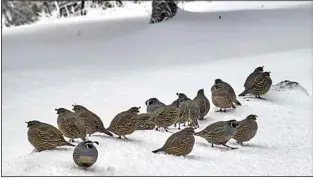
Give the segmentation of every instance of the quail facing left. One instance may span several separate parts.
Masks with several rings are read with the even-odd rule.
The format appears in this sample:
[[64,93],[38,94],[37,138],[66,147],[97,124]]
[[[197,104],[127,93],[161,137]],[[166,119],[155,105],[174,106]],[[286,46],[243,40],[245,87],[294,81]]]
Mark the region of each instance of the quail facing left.
[[84,120],[86,127],[86,133],[90,136],[96,132],[104,133],[105,134],[111,136],[113,136],[112,132],[111,134],[104,126],[103,123],[99,117],[94,113],[89,110],[85,107],[81,105],[73,105],[73,109],[72,110]]
[[201,131],[194,134],[194,135],[199,136],[207,140],[208,143],[212,143],[211,144],[213,148],[214,144],[220,145],[233,149],[237,149],[237,148],[226,145],[227,142],[234,136],[236,131],[236,127],[238,126],[238,122],[235,120],[231,120],[227,121],[219,121],[211,124],[205,128]]
[[49,124],[41,122],[36,120],[34,120],[26,122],[28,129],[28,139],[31,144],[40,152],[45,150],[49,150],[54,149],[59,146],[74,146],[72,147],[76,146],[66,141],[65,140],[61,132],[55,127]]
[[271,72],[263,72],[255,77],[253,81],[252,81],[250,86],[245,89],[245,91],[240,94],[240,96],[244,96],[249,93],[253,94],[257,98],[263,99],[260,96],[266,94],[270,89],[272,85],[272,81],[270,75]]
[[257,115],[251,114],[252,115],[248,115],[246,118],[239,122],[239,126],[236,128],[236,132],[233,138],[233,139],[237,141],[238,144],[243,145],[243,141],[244,142],[250,141],[253,137],[254,138],[256,134],[258,129],[258,125],[256,121]]
[[238,105],[242,105],[237,99],[237,97],[234,90],[231,85],[224,81],[220,79],[216,79],[217,82],[218,80],[218,83],[226,89],[227,89],[227,91],[231,94],[232,98],[232,102]]
[[118,138],[121,138],[122,136],[126,139],[127,139],[125,136],[133,133],[136,129],[139,122],[138,115],[140,107],[131,107],[129,110],[125,111],[122,112],[116,115],[111,122],[109,128],[108,126],[107,130],[119,136]]
[[76,165],[77,165],[80,167],[87,168],[92,166],[96,162],[98,157],[98,153],[97,149],[94,144],[94,143],[98,145],[100,144],[96,141],[85,141],[80,143],[76,146],[76,147],[73,152],[73,159]]
[[188,154],[192,151],[195,142],[194,133],[194,128],[188,127],[182,130],[171,135],[167,140],[163,146],[159,149],[152,151],[154,153],[160,152],[162,151],[168,154],[170,154],[178,156],[184,156]]
[[58,127],[64,136],[70,138],[70,141],[74,141],[75,138],[80,138],[84,141],[86,141],[86,128],[84,120],[79,116],[73,112],[64,108],[57,108],[59,109],[54,109],[56,110],[58,115],[57,120]]
[[152,112],[156,109],[161,107],[166,106],[165,104],[161,102],[156,98],[151,98],[149,99],[145,102],[145,103],[147,107],[147,109],[146,107],[147,113],[151,113]]
[[210,103],[208,99],[205,95],[204,93],[204,89],[200,89],[199,91],[198,89],[197,96],[192,100],[197,104],[198,104],[200,111],[200,116],[199,120],[204,120],[204,118],[208,113],[210,109]]

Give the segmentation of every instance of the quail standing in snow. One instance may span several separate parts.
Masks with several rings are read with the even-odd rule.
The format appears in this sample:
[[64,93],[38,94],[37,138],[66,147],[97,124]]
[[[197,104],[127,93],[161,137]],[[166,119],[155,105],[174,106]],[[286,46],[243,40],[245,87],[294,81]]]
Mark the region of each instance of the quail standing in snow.
[[162,127],[163,128],[167,131],[168,131],[168,127],[176,123],[179,117],[179,109],[175,107],[171,106],[163,106],[165,107],[161,107],[155,110],[151,113],[150,120],[156,125],[157,129]]
[[139,122],[137,126],[136,130],[153,130],[155,128],[155,124],[151,121],[150,122],[150,118],[151,114],[149,113],[142,113],[138,115]]
[[239,125],[236,129],[236,132],[233,138],[233,139],[237,141],[238,144],[243,145],[243,142],[246,142],[252,139],[256,134],[258,129],[258,125],[256,121],[257,115],[251,114],[241,121],[239,121]]
[[147,113],[151,113],[152,112],[156,109],[160,107],[166,106],[165,104],[161,102],[156,98],[152,98],[148,99],[145,103],[147,107],[146,109]]
[[[264,66],[260,66],[260,67],[255,68],[255,70],[247,77],[245,82],[244,85],[245,89],[249,88],[251,85],[251,84],[257,75],[261,74],[261,72],[262,74],[264,70]],[[239,96],[242,96],[240,93]]]
[[[220,111],[222,111],[226,112],[226,108],[236,108],[233,103],[233,93],[229,91],[231,90],[229,88],[225,87],[224,82],[220,79],[216,79],[214,84],[211,88],[212,98],[212,102],[215,106],[220,108],[219,112]],[[223,109],[225,110],[222,110]]]
[[180,131],[173,134],[169,137],[165,143],[162,148],[152,151],[154,153],[161,152],[161,151],[166,153],[178,156],[184,156],[188,154],[192,151],[195,142],[194,133],[194,128],[188,127]]
[[258,98],[262,99],[261,95],[263,95],[267,93],[270,89],[272,85],[272,81],[270,76],[270,72],[263,72],[255,77],[253,81],[251,82],[250,86],[247,86],[245,90],[238,96],[244,96],[249,93],[253,94],[257,98]]
[[197,96],[192,100],[197,104],[198,104],[200,111],[200,116],[199,120],[204,120],[204,118],[208,113],[210,109],[210,103],[208,99],[205,95],[204,93],[204,89],[200,89],[199,91],[198,89]]
[[178,129],[180,129],[180,124],[182,123],[189,122],[189,127],[190,125],[193,126],[195,128],[199,128],[198,119],[199,121],[200,115],[200,109],[198,104],[192,100],[187,97],[184,93],[176,93],[178,97],[179,105],[179,118],[177,122],[178,124]]
[[220,84],[227,89],[227,91],[231,94],[232,98],[232,102],[238,105],[242,105],[241,104],[237,99],[237,97],[234,90],[231,85],[224,81],[220,79],[217,79]]
[[73,152],[73,159],[76,165],[78,165],[78,166],[86,169],[87,168],[92,166],[96,162],[98,157],[98,153],[97,149],[94,144],[94,143],[98,145],[100,144],[96,141],[85,141],[80,143],[76,146],[76,147]]
[[73,112],[64,108],[57,108],[59,109],[54,109],[56,110],[58,115],[57,120],[58,127],[64,136],[70,138],[70,142],[72,141],[73,143],[75,138],[80,138],[84,141],[86,141],[86,127],[83,119],[79,116]]
[[66,141],[65,140],[61,132],[55,127],[49,124],[41,122],[36,120],[34,120],[26,122],[28,129],[28,139],[31,144],[40,152],[41,151],[55,149],[56,147],[63,146],[74,146],[72,147],[76,146]]
[[207,140],[208,143],[212,143],[211,144],[213,148],[214,144],[218,145],[222,145],[229,148],[233,149],[237,149],[237,148],[226,145],[227,142],[235,135],[236,129],[239,123],[235,120],[231,120],[227,121],[219,121],[211,124],[202,130],[202,131],[195,133],[196,136],[199,136]]
[[107,130],[119,136],[118,138],[122,138],[122,136],[126,139],[128,139],[124,136],[131,134],[135,131],[137,127],[139,122],[138,115],[140,107],[131,107],[129,110],[125,111],[122,112],[116,115],[111,122],[110,125]]
[[101,120],[96,114],[89,110],[85,107],[81,105],[73,105],[73,111],[84,120],[86,128],[86,133],[90,136],[96,132],[104,133],[105,134],[111,136],[113,136],[113,134],[108,131],[104,126],[102,121]]

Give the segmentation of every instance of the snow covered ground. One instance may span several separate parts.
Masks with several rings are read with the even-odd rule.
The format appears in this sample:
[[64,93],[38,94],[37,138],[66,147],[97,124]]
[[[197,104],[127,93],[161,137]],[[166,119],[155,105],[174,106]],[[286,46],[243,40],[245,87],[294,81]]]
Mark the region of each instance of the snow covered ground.
[[[180,11],[174,19],[163,23],[151,25],[147,24],[149,15],[114,20],[98,19],[56,24],[39,24],[3,30],[2,87],[2,172],[4,176],[85,176],[162,175],[187,176],[208,175],[212,176],[261,175],[265,176],[298,175],[312,175],[312,96],[312,3],[306,2],[310,5],[301,5],[293,8],[264,10],[246,10],[206,12],[199,13]],[[253,113],[258,115],[259,131],[253,140],[237,150],[228,150],[221,147],[211,148],[203,139],[196,137],[196,143],[191,154],[185,157],[178,157],[161,154],[152,154],[151,151],[162,146],[171,133],[152,131],[137,131],[128,137],[129,141],[123,141],[97,134],[89,139],[100,141],[98,162],[87,172],[77,168],[72,159],[72,148],[61,148],[54,151],[48,151],[32,154],[33,148],[27,141],[27,130],[25,121],[36,119],[55,125],[57,116],[54,109],[60,107],[70,108],[75,103],[84,105],[99,115],[106,127],[116,114],[133,106],[141,106],[145,112],[144,102],[151,97],[157,97],[167,104],[176,99],[175,92],[184,92],[190,97],[194,97],[198,89],[204,88],[206,96],[211,99],[210,89],[215,79],[220,78],[230,83],[238,95],[243,89],[243,83],[247,76],[255,67],[263,64],[271,73],[274,84],[286,79],[297,81],[308,90],[309,96],[299,90],[278,91],[272,90],[264,97],[268,100],[247,99],[239,98],[243,105],[235,110],[225,113],[214,112],[217,108],[212,108],[205,121],[200,122],[200,129],[215,121],[234,119],[240,120]],[[229,145],[237,146],[234,140],[230,140]],[[177,132],[172,127],[169,132]],[[223,19],[217,19],[220,14]]]

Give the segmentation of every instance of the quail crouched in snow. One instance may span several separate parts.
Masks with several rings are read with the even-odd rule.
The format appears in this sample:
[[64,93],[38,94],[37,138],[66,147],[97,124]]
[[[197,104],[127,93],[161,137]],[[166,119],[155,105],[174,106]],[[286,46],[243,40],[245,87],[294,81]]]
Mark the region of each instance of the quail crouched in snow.
[[110,125],[107,130],[119,136],[118,138],[121,138],[122,135],[126,140],[126,137],[124,136],[131,134],[135,131],[137,127],[139,122],[138,115],[140,107],[133,107],[126,111],[124,111],[116,115],[111,122]]
[[70,138],[70,141],[74,141],[75,138],[80,138],[84,141],[86,141],[86,127],[84,122],[82,118],[73,112],[64,108],[60,108],[58,109],[54,109],[56,110],[58,115],[57,120],[58,127],[64,136]]
[[239,120],[239,125],[236,129],[236,132],[233,138],[233,139],[237,141],[238,144],[243,145],[243,142],[246,142],[250,140],[255,137],[256,134],[258,129],[258,125],[256,121],[257,115],[252,114],[250,115],[249,115],[244,119],[240,121]]
[[262,73],[257,75],[254,79],[250,84],[250,86],[247,86],[244,91],[240,94],[238,95],[240,96],[244,96],[249,93],[253,94],[257,98],[262,98],[259,96],[266,94],[270,89],[272,85],[272,81],[270,76],[270,72],[264,72]]
[[200,111],[200,116],[199,120],[203,120],[204,118],[208,113],[210,109],[210,103],[208,99],[205,95],[204,93],[204,89],[200,89],[199,91],[198,89],[197,96],[192,100],[197,104],[198,104]]
[[[245,83],[244,84],[245,89],[250,88],[251,86],[251,85],[255,79],[255,77],[262,73],[263,73],[264,69],[264,66],[260,66],[260,67],[255,68],[255,70],[250,74],[249,75],[246,79]],[[244,96],[241,94],[239,94],[239,96]]]
[[182,123],[189,122],[189,126],[193,126],[194,128],[198,128],[199,126],[198,121],[200,118],[200,109],[198,104],[194,101],[190,99],[183,93],[176,93],[177,97],[178,95],[179,107],[179,118],[177,124],[178,122],[178,129],[180,129],[180,124]]
[[95,133],[96,132],[104,133],[105,134],[111,136],[113,136],[113,134],[108,131],[104,126],[103,123],[99,117],[95,114],[89,110],[85,107],[81,105],[73,105],[73,109],[72,110],[77,114],[84,120],[86,128],[86,133],[90,135]]
[[31,144],[40,152],[41,151],[54,149],[59,146],[76,146],[66,141],[65,140],[61,132],[55,127],[49,124],[41,122],[36,120],[33,120],[31,121],[26,122],[28,129],[28,139]]
[[154,153],[161,152],[161,151],[166,153],[178,156],[184,156],[188,154],[192,151],[195,142],[194,133],[194,128],[190,127],[187,127],[180,131],[173,134],[169,137],[165,143],[162,148],[152,151]]
[[146,107],[147,113],[151,113],[152,112],[158,108],[165,106],[166,106],[165,104],[161,102],[156,98],[151,98],[149,99],[145,102],[145,103],[147,107],[147,109]]
[[155,124],[151,121],[150,122],[150,118],[151,114],[149,113],[142,113],[138,115],[139,122],[137,126],[136,130],[153,130],[155,128]]
[[80,167],[87,168],[92,166],[96,162],[98,157],[98,153],[97,149],[93,143],[94,143],[98,145],[100,144],[96,141],[86,141],[79,143],[76,147],[73,152],[73,159],[76,165],[77,165]]
[[[220,79],[216,79],[214,84],[211,88],[212,97],[212,101],[215,106],[220,108],[219,112],[220,111],[222,111],[226,112],[226,108],[236,108],[234,104],[233,104],[234,102],[239,105],[241,105],[241,104],[234,96],[235,94],[233,89],[229,87],[231,86],[230,85]],[[225,110],[222,110],[223,109]]]
[[152,112],[149,120],[155,124],[157,128],[163,127],[166,131],[168,131],[168,127],[172,125],[177,122],[177,121],[179,117],[179,109],[175,107],[171,106],[164,106],[159,108],[158,108]]
[[196,136],[199,136],[207,140],[207,142],[212,144],[212,148],[214,145],[214,144],[221,145],[232,149],[236,149],[238,148],[231,147],[225,144],[235,135],[236,129],[237,125],[238,127],[238,122],[235,120],[230,120],[228,121],[219,121],[211,124],[202,130],[202,131],[195,133]]

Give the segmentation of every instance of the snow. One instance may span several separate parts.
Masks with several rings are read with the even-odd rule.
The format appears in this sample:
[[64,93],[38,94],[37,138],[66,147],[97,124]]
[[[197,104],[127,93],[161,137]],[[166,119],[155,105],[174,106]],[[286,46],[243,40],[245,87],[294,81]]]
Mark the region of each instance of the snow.
[[[297,176],[312,175],[312,117],[311,113],[312,101],[312,2],[283,9],[276,8],[264,10],[235,10],[197,13],[193,12],[180,11],[175,18],[164,23],[148,25],[149,16],[114,19],[80,20],[70,23],[32,25],[5,29],[3,33],[2,86],[2,144],[2,170],[4,176],[123,176],[128,175],[153,176],[169,175],[176,176],[283,176],[292,175]],[[179,157],[162,154],[153,154],[151,151],[162,146],[168,137],[177,130],[172,127],[170,133],[154,131],[138,131],[128,136],[129,140],[124,141],[98,134],[88,138],[101,142],[98,147],[99,155],[97,163],[89,170],[85,171],[76,167],[72,159],[73,148],[64,147],[53,151],[34,152],[27,139],[27,130],[25,121],[37,119],[56,126],[56,117],[55,108],[64,107],[72,109],[71,105],[75,103],[84,105],[100,116],[106,127],[116,114],[133,106],[142,106],[141,112],[145,111],[145,100],[151,97],[158,97],[162,102],[169,103],[176,99],[175,92],[183,92],[192,98],[200,88],[204,88],[206,94],[211,101],[210,89],[215,79],[220,78],[230,83],[238,95],[243,89],[243,84],[248,74],[260,65],[264,65],[266,70],[270,70],[274,85],[283,80],[297,81],[308,91],[309,96],[299,90],[270,91],[265,97],[266,101],[253,98],[238,98],[243,105],[235,110],[225,113],[214,112],[217,108],[212,107],[205,121],[201,121],[199,131],[214,121],[234,119],[240,120],[253,113],[258,115],[259,130],[255,138],[242,147],[231,140],[228,144],[240,148],[236,150],[228,150],[221,147],[211,148],[204,139],[196,137],[196,143],[191,154],[185,157]],[[223,19],[217,19],[220,14]]]

